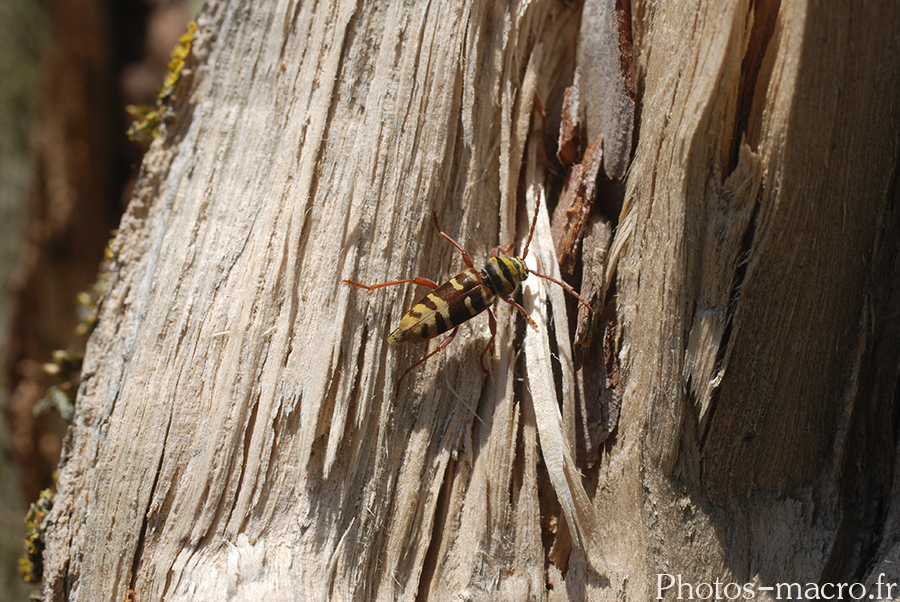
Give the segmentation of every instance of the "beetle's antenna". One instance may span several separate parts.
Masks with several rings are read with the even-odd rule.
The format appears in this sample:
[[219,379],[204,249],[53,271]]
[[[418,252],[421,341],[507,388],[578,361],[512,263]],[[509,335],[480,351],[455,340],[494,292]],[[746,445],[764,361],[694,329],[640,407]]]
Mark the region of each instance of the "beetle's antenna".
[[536,223],[538,217],[541,200],[541,194],[540,189],[538,189],[536,207],[528,238],[521,257],[524,260],[528,253],[529,247],[533,237],[535,231]]
[[589,312],[593,315],[594,313],[592,306],[568,284],[547,275],[536,272],[533,270],[529,269],[529,274],[545,279],[562,287],[567,292],[577,299],[577,301],[587,308]]

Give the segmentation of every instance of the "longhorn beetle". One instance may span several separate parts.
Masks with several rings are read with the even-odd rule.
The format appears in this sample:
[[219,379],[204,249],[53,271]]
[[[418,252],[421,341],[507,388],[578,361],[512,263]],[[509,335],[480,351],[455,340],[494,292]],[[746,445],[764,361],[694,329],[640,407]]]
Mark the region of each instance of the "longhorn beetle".
[[470,256],[454,239],[441,230],[437,215],[433,213],[434,224],[441,237],[461,252],[467,268],[441,286],[426,278],[418,277],[371,285],[366,285],[350,280],[342,280],[343,283],[371,291],[379,288],[411,282],[434,289],[411,308],[402,318],[399,327],[389,336],[389,344],[396,345],[405,342],[415,343],[425,341],[452,329],[451,333],[433,350],[406,370],[397,382],[398,387],[407,374],[431,357],[447,347],[456,335],[459,325],[484,311],[488,313],[491,337],[480,354],[481,370],[487,375],[484,359],[496,334],[496,320],[491,308],[496,296],[515,307],[533,328],[537,329],[537,324],[511,296],[522,282],[531,274],[555,283],[572,295],[593,314],[593,308],[569,284],[529,269],[524,262],[533,236],[540,206],[540,196],[538,196],[536,209],[527,240],[521,257],[501,257],[499,253],[510,254],[514,242],[504,248],[497,246],[493,248],[483,270],[476,270]]

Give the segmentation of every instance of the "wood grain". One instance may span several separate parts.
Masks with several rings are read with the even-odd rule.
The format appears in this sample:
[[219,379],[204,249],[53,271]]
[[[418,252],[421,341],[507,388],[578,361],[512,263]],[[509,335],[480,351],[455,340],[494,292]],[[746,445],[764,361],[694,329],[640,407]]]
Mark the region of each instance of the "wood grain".
[[[470,320],[452,346],[396,387],[397,378],[425,349],[387,346],[386,337],[421,291],[401,286],[369,293],[339,284],[345,278],[371,283],[414,276],[443,280],[462,269],[459,254],[431,228],[430,213],[480,262],[494,245],[522,239],[534,196],[547,193],[551,176],[534,141],[533,98],[560,98],[573,79],[580,6],[575,3],[256,3],[208,2],[163,136],[153,144],[115,243],[110,285],[89,347],[76,419],[67,440],[47,548],[46,599],[121,600],[132,587],[137,599],[646,600],[655,596],[659,573],[676,573],[694,583],[722,580],[759,585],[851,577],[888,560],[898,521],[890,506],[898,354],[896,296],[898,241],[897,133],[900,60],[896,5],[736,1],[631,4],[639,137],[603,287],[617,296],[620,421],[593,468],[572,463],[579,382],[573,376],[564,294],[557,287],[532,289],[528,303],[547,325],[518,339],[517,318],[503,306],[488,378],[477,367],[487,323]],[[552,244],[538,235],[531,258],[554,273]]]

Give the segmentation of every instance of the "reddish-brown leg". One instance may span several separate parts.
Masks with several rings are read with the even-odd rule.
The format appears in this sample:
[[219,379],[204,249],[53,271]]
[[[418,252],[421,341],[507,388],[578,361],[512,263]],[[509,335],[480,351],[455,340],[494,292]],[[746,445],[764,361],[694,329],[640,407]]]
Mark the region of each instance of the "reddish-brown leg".
[[513,306],[524,316],[529,325],[536,329],[537,329],[537,325],[535,321],[529,316],[527,314],[525,309],[508,295],[498,295],[501,299]]
[[379,288],[411,282],[420,285],[429,287],[433,289],[439,288],[439,285],[429,279],[423,278],[411,278],[402,280],[370,285],[366,285],[350,280],[342,280],[342,283],[355,286],[361,288],[371,291]]
[[501,254],[508,255],[510,254],[516,242],[513,242],[505,247],[497,246],[493,247],[490,253],[490,257],[496,257]]
[[442,230],[440,226],[437,214],[433,212],[433,218],[435,226],[441,237],[449,242],[462,253],[465,264],[470,268],[474,267],[473,261],[468,253],[452,238],[444,232]]
[[484,363],[484,357],[489,350],[496,334],[496,319],[490,307],[487,310],[489,321],[489,327],[491,335],[486,345],[480,354],[480,364],[482,371],[486,376],[489,373]]
[[447,347],[456,335],[459,327],[455,327],[451,332],[450,335],[443,340],[437,347],[423,358],[412,365],[403,373],[397,383],[397,387],[398,389],[403,380],[409,373],[428,359]]

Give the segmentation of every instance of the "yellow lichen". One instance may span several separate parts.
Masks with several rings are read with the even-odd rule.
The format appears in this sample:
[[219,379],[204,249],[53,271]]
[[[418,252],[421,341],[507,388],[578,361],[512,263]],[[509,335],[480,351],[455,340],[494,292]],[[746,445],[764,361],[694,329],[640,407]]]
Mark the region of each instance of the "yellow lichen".
[[193,40],[197,27],[196,22],[192,21],[188,23],[187,32],[180,38],[178,43],[172,51],[163,85],[157,96],[157,104],[155,108],[148,105],[128,105],[126,110],[135,120],[128,129],[127,134],[130,140],[148,143],[159,135],[161,120],[160,111],[172,94],[184,68],[185,62],[190,53]]
[[24,581],[34,583],[41,581],[43,569],[44,533],[46,529],[46,517],[52,507],[54,492],[48,489],[41,491],[37,501],[32,503],[25,518],[25,523],[28,531],[25,540],[25,556],[19,559],[19,569]]

